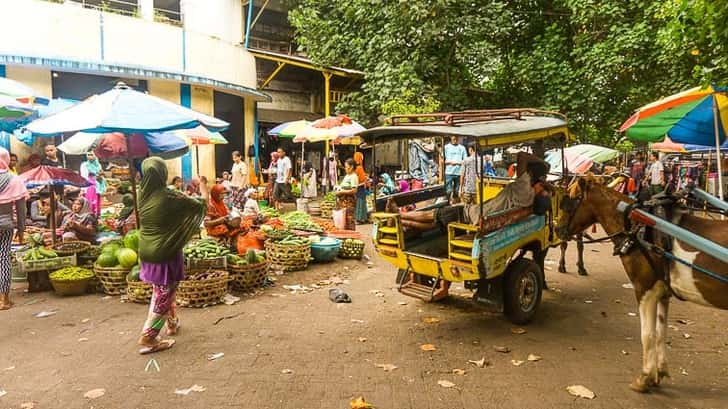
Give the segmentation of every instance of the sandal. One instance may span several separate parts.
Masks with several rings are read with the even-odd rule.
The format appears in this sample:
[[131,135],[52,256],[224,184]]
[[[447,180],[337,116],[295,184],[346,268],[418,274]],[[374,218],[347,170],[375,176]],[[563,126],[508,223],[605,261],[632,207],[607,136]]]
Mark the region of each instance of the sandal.
[[172,339],[164,340],[160,341],[156,344],[151,346],[144,347],[139,350],[139,354],[144,355],[163,351],[169,349],[174,345],[176,341]]
[[167,327],[166,332],[167,336],[172,336],[177,335],[178,332],[181,325],[177,324],[176,325]]

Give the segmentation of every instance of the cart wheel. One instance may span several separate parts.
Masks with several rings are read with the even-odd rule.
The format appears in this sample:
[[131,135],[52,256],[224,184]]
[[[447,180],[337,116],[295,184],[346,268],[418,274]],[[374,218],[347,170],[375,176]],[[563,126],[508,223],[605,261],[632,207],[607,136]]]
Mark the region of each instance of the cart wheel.
[[541,272],[539,266],[533,261],[525,258],[521,258],[512,262],[508,267],[505,275],[504,298],[504,311],[506,316],[512,323],[520,325],[530,322],[533,318],[540,303],[542,295],[542,287]]

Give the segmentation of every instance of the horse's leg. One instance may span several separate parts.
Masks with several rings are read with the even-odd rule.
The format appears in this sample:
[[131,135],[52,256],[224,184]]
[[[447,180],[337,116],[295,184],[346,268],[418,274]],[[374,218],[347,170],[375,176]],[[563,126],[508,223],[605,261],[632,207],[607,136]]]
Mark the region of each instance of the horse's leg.
[[659,384],[663,378],[669,377],[668,365],[666,357],[667,351],[666,345],[669,298],[669,294],[665,288],[665,293],[659,301],[657,311],[657,332],[656,330],[657,366],[658,374],[657,383]]
[[657,305],[662,295],[657,283],[639,298],[639,308],[641,327],[641,339],[643,350],[643,365],[641,375],[629,386],[634,390],[642,393],[648,391],[649,387],[656,385],[657,381],[656,348],[656,333],[657,311]]
[[588,275],[584,265],[584,247],[583,238],[584,238],[583,234],[577,234],[577,246],[578,260],[577,264],[578,270],[578,274],[584,276]]
[[568,241],[562,241],[560,244],[560,251],[561,251],[559,264],[558,267],[558,271],[561,273],[565,273],[567,272],[565,264],[566,260],[566,251],[568,247]]

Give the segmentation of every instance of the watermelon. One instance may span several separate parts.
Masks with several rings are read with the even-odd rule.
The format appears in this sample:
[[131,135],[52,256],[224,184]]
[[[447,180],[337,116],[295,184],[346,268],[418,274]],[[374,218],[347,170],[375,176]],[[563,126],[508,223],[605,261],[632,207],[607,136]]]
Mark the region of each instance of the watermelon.
[[125,268],[130,268],[137,264],[137,254],[134,250],[127,248],[123,248],[118,251],[117,258],[120,265]]
[[127,277],[127,281],[140,281],[140,265],[135,265],[128,274]]
[[118,249],[122,247],[122,243],[119,241],[114,241],[108,242],[101,246],[101,253],[108,253],[114,255],[118,250]]
[[139,247],[139,230],[130,230],[124,237],[123,241],[125,248],[135,250],[133,251],[138,251]]
[[113,253],[107,252],[102,252],[99,256],[97,260],[97,263],[102,267],[113,267],[117,264],[117,260],[116,255],[115,257]]

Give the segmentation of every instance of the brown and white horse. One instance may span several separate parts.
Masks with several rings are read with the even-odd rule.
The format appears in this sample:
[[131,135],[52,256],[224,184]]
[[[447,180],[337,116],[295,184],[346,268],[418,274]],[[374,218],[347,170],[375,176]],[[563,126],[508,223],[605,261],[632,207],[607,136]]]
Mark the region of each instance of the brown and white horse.
[[[639,392],[647,392],[650,387],[658,386],[663,378],[668,376],[666,338],[669,298],[673,293],[680,299],[721,309],[728,309],[728,284],[685,265],[660,257],[656,253],[641,249],[637,243],[619,257],[633,286],[639,306],[643,352],[642,373],[629,387]],[[580,178],[569,187],[568,197],[563,202],[565,209],[558,231],[562,238],[569,237],[596,222],[600,223],[617,248],[622,246],[629,237],[625,229],[625,217],[616,209],[619,202],[634,203],[632,199],[597,182],[590,176]],[[728,248],[728,221],[709,220],[685,213],[679,221],[679,226]],[[672,238],[672,254],[695,265],[728,278],[728,265],[719,260],[692,247],[688,244]]]

